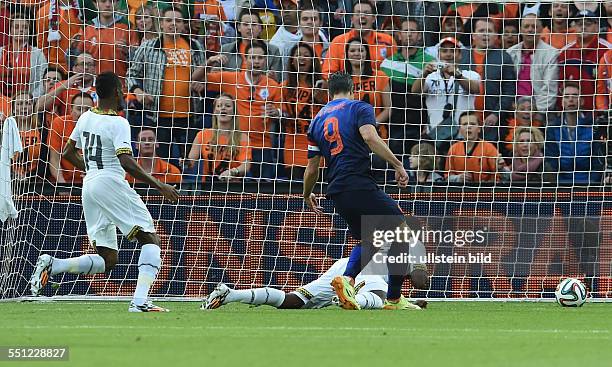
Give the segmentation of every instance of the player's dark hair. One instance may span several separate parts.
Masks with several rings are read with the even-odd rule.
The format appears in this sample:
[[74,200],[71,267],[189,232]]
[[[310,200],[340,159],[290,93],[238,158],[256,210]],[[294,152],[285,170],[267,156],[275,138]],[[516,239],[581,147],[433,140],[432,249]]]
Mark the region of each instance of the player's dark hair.
[[111,72],[105,72],[100,74],[96,78],[96,92],[100,99],[105,99],[110,98],[115,95],[117,90],[123,87],[119,78],[115,73]]
[[73,95],[69,102],[72,104],[74,104],[74,100],[77,98],[88,99],[92,101],[93,104],[93,97],[89,94],[84,92],[80,92],[78,93]]
[[353,82],[351,75],[345,72],[335,72],[329,76],[328,82],[329,86],[329,93],[331,97],[332,97],[338,94],[344,93],[348,93],[352,92],[354,87]]
[[370,76],[374,75],[374,73],[371,62],[372,60],[369,44],[362,39],[358,37],[357,38],[353,38],[349,40],[346,44],[345,50],[345,54],[347,58],[345,61],[345,69],[349,74],[353,75],[353,68],[348,58],[348,50],[352,42],[359,42],[365,49],[365,61],[362,67],[362,75]]

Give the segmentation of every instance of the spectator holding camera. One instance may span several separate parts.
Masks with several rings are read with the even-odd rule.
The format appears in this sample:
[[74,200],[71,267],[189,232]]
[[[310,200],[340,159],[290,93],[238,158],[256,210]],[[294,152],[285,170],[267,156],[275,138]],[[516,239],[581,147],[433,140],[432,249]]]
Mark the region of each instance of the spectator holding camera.
[[[429,120],[429,130],[430,136],[441,123],[446,120],[445,125],[456,125],[460,115],[465,111],[474,109],[474,98],[480,91],[480,75],[474,71],[462,71],[457,66],[461,56],[461,43],[454,38],[448,37],[440,42],[439,53],[439,63],[429,63],[423,71],[423,75],[415,81],[412,87],[412,92],[417,94],[424,93],[426,97],[426,103]],[[431,137],[436,141],[436,136]]]

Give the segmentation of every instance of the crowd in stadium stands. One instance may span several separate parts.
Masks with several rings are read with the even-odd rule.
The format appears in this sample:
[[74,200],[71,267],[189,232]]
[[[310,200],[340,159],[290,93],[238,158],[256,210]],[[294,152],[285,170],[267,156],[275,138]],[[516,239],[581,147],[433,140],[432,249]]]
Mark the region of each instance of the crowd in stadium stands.
[[[592,184],[611,183],[608,137],[612,91],[612,2],[559,1],[538,3],[345,0],[34,0],[0,2],[0,121],[12,116],[19,126],[24,152],[14,162],[13,177],[62,184],[81,183],[84,176],[60,155],[80,115],[96,105],[95,74],[112,70],[123,80],[126,98],[122,114],[131,122],[134,152],[143,168],[168,184],[255,179],[302,179],[307,160],[307,132],[310,121],[329,100],[326,81],[331,72],[345,71],[353,75],[355,98],[373,105],[380,133],[395,154],[403,160],[413,184],[452,183]],[[378,180],[392,178],[382,160],[371,158]]]

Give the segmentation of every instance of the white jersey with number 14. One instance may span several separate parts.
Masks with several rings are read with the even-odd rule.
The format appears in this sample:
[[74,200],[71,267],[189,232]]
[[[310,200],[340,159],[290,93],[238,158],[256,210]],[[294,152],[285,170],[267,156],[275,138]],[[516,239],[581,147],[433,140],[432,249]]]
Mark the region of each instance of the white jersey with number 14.
[[82,150],[86,168],[85,182],[98,175],[110,175],[125,178],[125,172],[120,163],[118,155],[124,153],[132,154],[130,126],[129,123],[125,118],[116,115],[96,113],[95,109],[86,112],[79,118],[70,138],[76,142],[76,147]]

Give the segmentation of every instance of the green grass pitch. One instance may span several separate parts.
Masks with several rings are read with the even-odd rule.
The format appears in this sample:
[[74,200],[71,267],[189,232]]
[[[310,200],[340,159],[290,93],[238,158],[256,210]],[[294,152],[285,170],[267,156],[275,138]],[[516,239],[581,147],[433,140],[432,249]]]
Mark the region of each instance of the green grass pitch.
[[69,362],[0,362],[0,365],[28,366],[141,366],[145,367],[210,366],[421,366],[515,366],[612,366],[612,304],[587,304],[580,309],[562,308],[553,303],[482,302],[431,302],[426,311],[346,311],[336,308],[317,310],[278,310],[268,307],[250,308],[244,305],[232,305],[211,311],[200,311],[197,302],[162,303],[173,311],[166,314],[129,314],[125,302],[39,302],[33,303],[0,303],[0,346],[70,346]]

